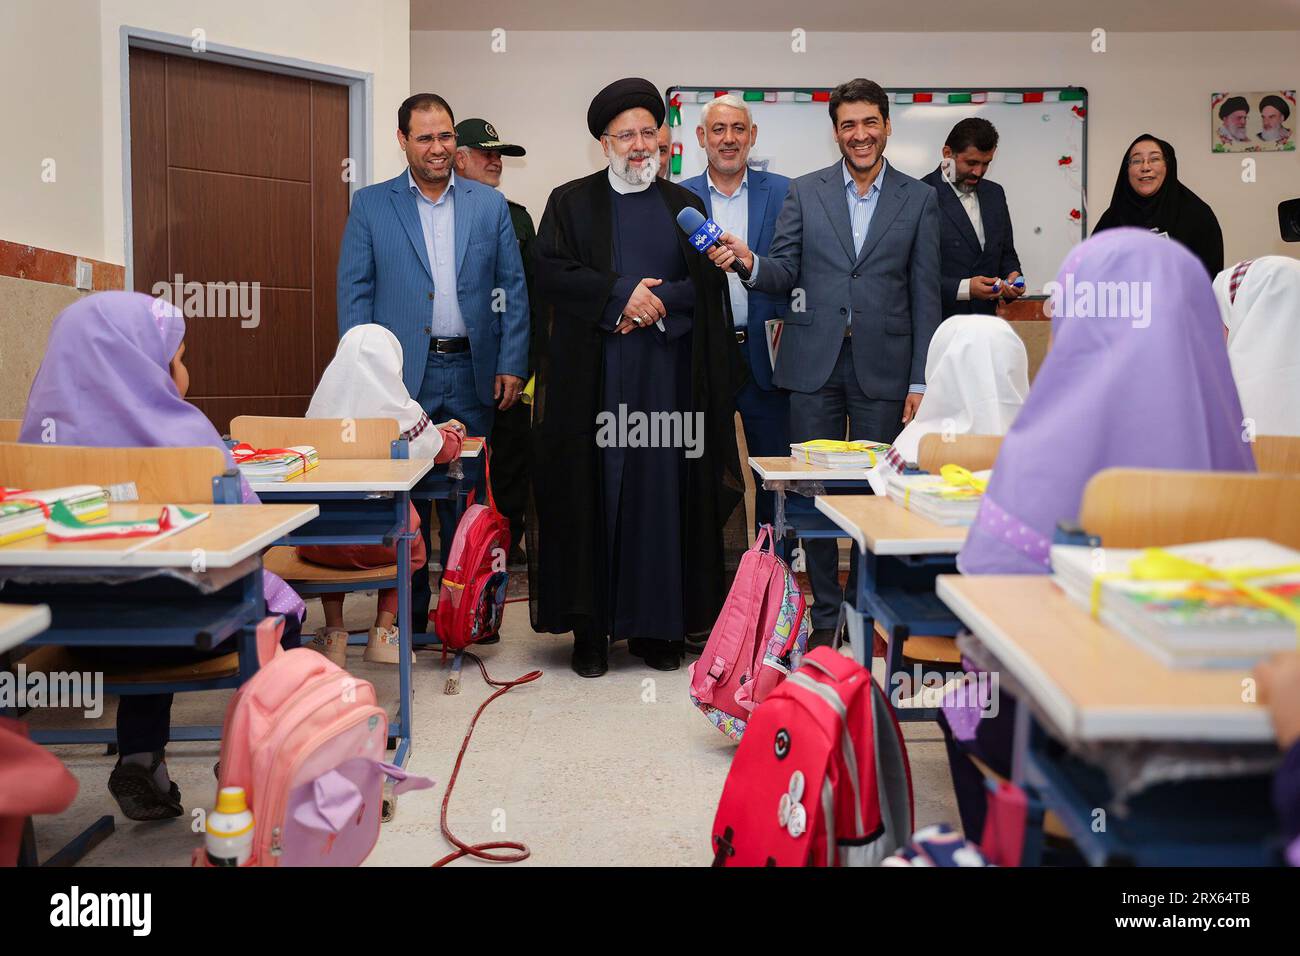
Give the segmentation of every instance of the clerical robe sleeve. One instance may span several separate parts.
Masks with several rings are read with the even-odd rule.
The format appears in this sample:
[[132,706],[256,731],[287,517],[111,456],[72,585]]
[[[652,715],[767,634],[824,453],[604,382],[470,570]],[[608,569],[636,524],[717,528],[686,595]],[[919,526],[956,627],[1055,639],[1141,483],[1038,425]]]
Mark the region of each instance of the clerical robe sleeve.
[[1300,742],[1291,745],[1274,779],[1274,801],[1284,840],[1284,853],[1290,866],[1300,867]]
[[600,327],[610,329],[617,325],[619,314],[639,279],[624,279],[613,272],[592,267],[580,259],[573,240],[573,228],[569,220],[574,203],[565,201],[568,194],[557,189],[550,196],[538,228],[533,250],[535,284],[543,296],[550,301],[567,303],[572,307],[565,310],[566,315],[582,317]]

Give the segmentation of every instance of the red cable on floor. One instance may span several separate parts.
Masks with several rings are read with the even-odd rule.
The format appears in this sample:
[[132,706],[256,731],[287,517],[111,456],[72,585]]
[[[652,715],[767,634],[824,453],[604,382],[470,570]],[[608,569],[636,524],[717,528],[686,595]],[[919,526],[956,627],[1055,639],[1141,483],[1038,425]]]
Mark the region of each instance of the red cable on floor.
[[[499,689],[490,695],[479,707],[472,718],[464,738],[442,802],[440,823],[442,836],[459,849],[435,862],[431,867],[442,867],[464,856],[470,856],[492,862],[511,863],[524,861],[532,854],[529,848],[521,843],[506,841],[482,843],[470,845],[465,843],[451,833],[447,821],[449,803],[456,780],[478,719],[490,703],[513,688],[536,680],[542,676],[542,671],[534,670],[512,681],[498,682],[489,676],[483,661],[476,655],[466,650],[462,653],[477,664],[486,683]],[[511,850],[519,852],[507,854],[492,854],[490,850]]]

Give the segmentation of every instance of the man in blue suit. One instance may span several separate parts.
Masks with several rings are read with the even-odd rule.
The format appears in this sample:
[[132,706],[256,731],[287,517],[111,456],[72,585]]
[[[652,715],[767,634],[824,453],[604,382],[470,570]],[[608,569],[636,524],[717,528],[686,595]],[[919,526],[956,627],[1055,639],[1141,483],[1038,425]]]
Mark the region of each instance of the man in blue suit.
[[[705,104],[695,134],[709,161],[705,172],[680,183],[703,199],[708,216],[728,232],[745,239],[757,254],[767,255],[778,215],[789,184],[788,177],[748,168],[746,159],[757,138],[757,127],[744,101],[730,93]],[[736,345],[751,376],[736,399],[750,456],[787,456],[789,452],[789,394],[773,384],[766,335],[766,322],[784,316],[787,302],[786,297],[746,288],[735,273],[727,273]],[[763,491],[756,475],[756,524],[771,523],[774,518],[774,492]]]
[[[939,296],[939,225],[935,190],[889,166],[883,154],[891,131],[887,93],[871,80],[856,79],[836,87],[829,100],[830,116],[842,161],[791,181],[767,256],[754,256],[745,240],[724,232],[723,247],[708,252],[715,265],[727,269],[738,258],[751,270],[750,288],[780,296],[796,291],[785,320],[772,379],[777,386],[790,390],[790,431],[792,440],[843,439],[891,442],[920,405],[929,340],[942,319]],[[814,595],[812,645],[829,644],[844,592],[838,582],[837,551],[834,540],[805,541],[808,571]],[[857,551],[853,551],[848,594],[853,593]]]
[[[355,195],[341,246],[337,287],[339,335],[356,325],[375,321],[392,331],[403,345],[403,382],[434,423],[456,418],[472,436],[490,436],[495,407],[505,411],[519,399],[528,363],[529,309],[522,263],[506,199],[492,187],[454,176],[456,138],[452,109],[440,95],[425,93],[410,97],[399,107],[397,139],[407,158],[408,169],[394,179],[362,189]],[[412,629],[426,631],[431,591],[426,568],[412,577]],[[440,556],[445,563],[455,528],[451,504],[439,501]],[[429,502],[416,502],[428,553],[432,555]],[[465,477],[482,490],[482,459],[466,461]]]
[[995,126],[984,118],[972,117],[959,121],[951,130],[943,148],[943,164],[922,179],[936,190],[941,218],[941,286],[943,317],[961,313],[995,314],[998,299],[1013,300],[1024,292],[1012,284],[1020,275],[1020,262],[1014,246],[1011,220],[1003,187],[985,178],[999,142]]

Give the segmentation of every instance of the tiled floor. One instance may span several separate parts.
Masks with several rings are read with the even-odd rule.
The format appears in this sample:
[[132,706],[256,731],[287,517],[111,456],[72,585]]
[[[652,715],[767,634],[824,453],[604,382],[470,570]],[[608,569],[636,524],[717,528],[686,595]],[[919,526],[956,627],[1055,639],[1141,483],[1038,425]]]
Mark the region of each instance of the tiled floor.
[[[611,671],[601,679],[583,681],[568,668],[571,638],[533,634],[528,624],[526,603],[509,604],[501,644],[481,650],[494,678],[512,678],[538,667],[545,673],[539,681],[514,689],[492,704],[480,720],[453,795],[449,817],[450,828],[467,843],[503,839],[524,842],[533,852],[526,865],[703,865],[710,862],[709,838],[712,819],[735,747],[689,705],[685,669],[666,674],[649,670],[620,645],[611,654]],[[439,830],[439,806],[468,721],[488,692],[476,668],[466,662],[459,696],[443,694],[445,675],[437,652],[420,652],[416,666],[412,771],[435,778],[436,788],[402,795],[395,819],[382,827],[380,840],[367,865],[426,866],[451,850]],[[141,824],[118,816],[118,831],[85,859],[84,865],[187,865],[191,849],[202,841],[188,818]],[[40,850],[44,857],[99,815],[117,811],[105,785],[113,762],[99,747],[55,748],[83,785],[74,807],[57,818],[37,818]],[[957,819],[941,736],[932,724],[908,724],[905,729],[914,785],[917,825]],[[168,765],[188,808],[212,805],[217,744],[181,743],[169,747]],[[177,723],[220,723],[228,692],[179,695],[172,715]],[[362,663],[359,648],[352,648],[352,672],[374,682],[382,701],[396,699],[396,668]],[[356,596],[348,604],[349,625],[367,627],[374,598]],[[309,605],[308,630],[320,624],[319,604]],[[35,715],[33,723],[49,724],[60,718],[49,713]],[[112,720],[111,701],[102,722]]]

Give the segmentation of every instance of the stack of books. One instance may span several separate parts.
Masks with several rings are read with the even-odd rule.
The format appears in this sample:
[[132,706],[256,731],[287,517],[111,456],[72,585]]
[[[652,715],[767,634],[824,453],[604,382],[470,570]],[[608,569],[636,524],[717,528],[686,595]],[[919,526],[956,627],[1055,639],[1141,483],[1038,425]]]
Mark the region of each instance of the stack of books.
[[296,478],[317,467],[319,463],[317,449],[312,446],[293,446],[283,449],[253,449],[246,445],[240,445],[231,451],[242,474],[248,481],[281,482]]
[[991,471],[985,470],[970,474],[975,481],[955,483],[942,475],[927,474],[911,475],[894,474],[887,477],[886,491],[889,498],[906,509],[941,525],[968,526],[975,520]]
[[[1108,549],[1057,545],[1050,550],[1054,580],[1071,600],[1170,668],[1248,668],[1273,653],[1296,649],[1300,618],[1300,552],[1264,539],[1229,539],[1157,549]],[[1210,569],[1226,577],[1205,572]]]
[[0,497],[0,545],[45,534],[48,510],[57,502],[63,502],[71,513],[83,521],[90,521],[108,515],[108,493],[100,486],[81,485],[41,490],[3,488]]
[[845,442],[825,439],[791,444],[791,455],[795,460],[821,468],[838,469],[865,469],[874,467],[890,448],[888,444],[866,441]]

